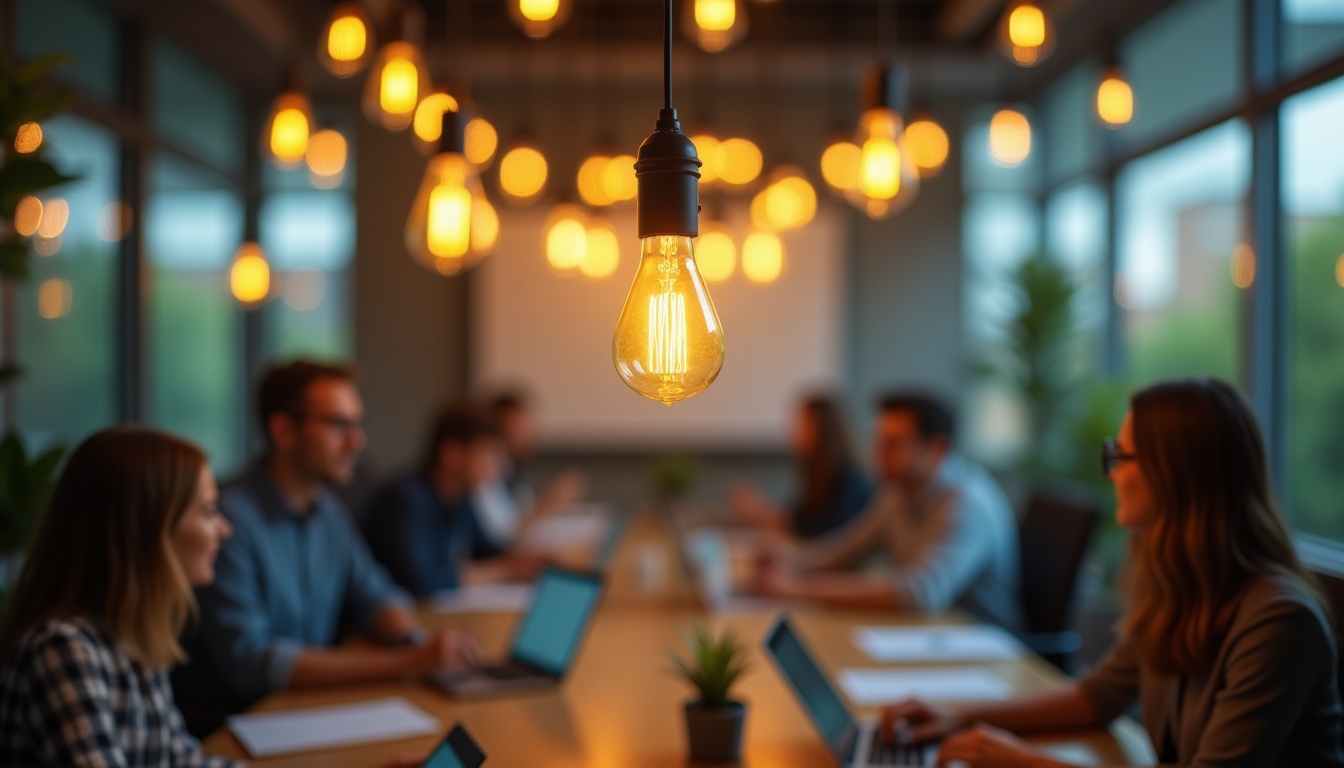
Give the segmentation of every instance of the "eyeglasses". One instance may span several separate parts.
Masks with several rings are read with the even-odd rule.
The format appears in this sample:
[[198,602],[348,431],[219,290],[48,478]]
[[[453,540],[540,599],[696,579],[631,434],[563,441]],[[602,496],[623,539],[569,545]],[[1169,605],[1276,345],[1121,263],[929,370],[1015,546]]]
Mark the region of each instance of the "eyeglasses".
[[1128,454],[1123,452],[1114,438],[1105,438],[1102,443],[1101,456],[1101,466],[1104,475],[1109,476],[1114,469],[1116,464],[1123,460],[1133,460],[1138,457],[1133,454]]
[[343,434],[347,434],[358,431],[362,431],[362,422],[340,416],[325,414],[319,414],[301,413],[296,415],[297,420],[317,422],[330,431]]

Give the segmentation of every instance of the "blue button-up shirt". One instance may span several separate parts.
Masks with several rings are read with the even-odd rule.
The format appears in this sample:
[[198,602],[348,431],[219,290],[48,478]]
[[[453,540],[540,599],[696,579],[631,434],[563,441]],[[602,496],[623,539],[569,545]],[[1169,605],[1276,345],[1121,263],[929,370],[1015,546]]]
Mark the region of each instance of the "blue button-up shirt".
[[342,621],[367,630],[383,607],[411,604],[411,599],[373,559],[337,496],[324,488],[306,514],[290,509],[275,484],[259,466],[220,490],[219,507],[233,527],[233,536],[221,545],[214,584],[196,591],[200,609],[199,630],[187,641],[191,663],[174,675],[177,696],[184,706],[239,710],[267,693],[286,687],[298,654],[306,647],[330,647]]

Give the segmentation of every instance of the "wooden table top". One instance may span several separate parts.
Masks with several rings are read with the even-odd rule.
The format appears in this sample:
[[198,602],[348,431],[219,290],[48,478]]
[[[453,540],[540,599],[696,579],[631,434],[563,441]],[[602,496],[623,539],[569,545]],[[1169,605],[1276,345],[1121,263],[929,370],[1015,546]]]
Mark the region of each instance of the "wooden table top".
[[[606,596],[568,678],[559,690],[471,701],[454,701],[427,684],[412,681],[279,692],[263,700],[249,711],[266,712],[400,696],[440,720],[445,733],[454,722],[462,721],[488,753],[487,767],[544,766],[551,768],[669,768],[689,763],[681,705],[691,697],[691,689],[669,672],[668,651],[680,650],[680,631],[697,623],[733,627],[752,647],[752,666],[734,691],[748,706],[742,765],[764,768],[797,768],[835,765],[825,745],[759,645],[776,609],[760,608],[710,616],[699,607],[686,580],[680,577],[670,538],[650,515],[634,520],[609,570]],[[956,616],[931,620],[889,613],[837,612],[797,605],[789,608],[792,621],[826,670],[876,666],[852,643],[852,630],[857,625],[961,623]],[[1146,736],[1136,723],[1122,718],[1110,728],[1035,735],[1029,741],[1083,764],[1134,765],[1155,762]],[[258,766],[369,768],[401,754],[427,754],[443,734],[253,761]],[[485,650],[503,657],[518,615],[507,613],[439,614],[426,607],[420,613],[429,629],[449,626],[475,632]],[[1003,678],[1016,694],[1044,690],[1062,679],[1053,667],[1034,657],[980,665]],[[207,752],[246,760],[245,749],[225,727],[204,741]],[[876,715],[876,708],[853,708],[858,715]]]

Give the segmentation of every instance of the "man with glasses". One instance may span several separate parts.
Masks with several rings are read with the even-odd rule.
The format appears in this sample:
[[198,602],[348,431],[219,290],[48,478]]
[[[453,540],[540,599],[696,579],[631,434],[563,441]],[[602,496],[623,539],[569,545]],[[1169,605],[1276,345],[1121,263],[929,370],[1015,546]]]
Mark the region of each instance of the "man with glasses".
[[[1020,626],[1017,588],[1019,567],[1016,522],[1008,501],[990,474],[953,451],[954,418],[950,409],[932,397],[918,393],[896,393],[880,401],[875,450],[882,487],[868,509],[843,528],[795,552],[775,551],[762,558],[756,577],[756,590],[767,595],[816,601],[849,608],[881,608],[939,614],[954,605],[1013,630]],[[854,572],[873,554],[886,555],[880,574]]]
[[[416,623],[411,600],[375,561],[331,487],[349,482],[365,442],[362,404],[350,369],[299,361],[267,370],[258,388],[258,407],[268,452],[239,479],[221,489],[219,505],[235,532],[219,551],[214,585],[198,591],[200,625],[186,645],[191,662],[174,673],[175,694],[184,712],[195,716],[198,731],[207,720],[244,708],[266,694],[281,689],[416,676],[467,663],[475,648],[471,637],[448,630],[430,636]],[[379,642],[380,646],[333,647],[339,625],[350,624]]]

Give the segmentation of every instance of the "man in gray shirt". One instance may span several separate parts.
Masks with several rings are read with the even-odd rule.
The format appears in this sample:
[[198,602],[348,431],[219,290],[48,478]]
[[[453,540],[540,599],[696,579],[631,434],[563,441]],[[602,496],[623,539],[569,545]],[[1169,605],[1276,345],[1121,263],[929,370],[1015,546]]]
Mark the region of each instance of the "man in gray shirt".
[[[929,396],[901,393],[882,399],[877,424],[876,459],[883,486],[865,513],[845,527],[792,553],[776,552],[762,559],[756,578],[757,591],[767,595],[817,601],[836,606],[856,608],[889,608],[936,615],[955,605],[1013,630],[1021,626],[1018,605],[1018,544],[1014,513],[999,487],[987,472],[951,450],[954,420],[950,410]],[[870,554],[883,553],[888,562],[878,574],[854,571]]]

